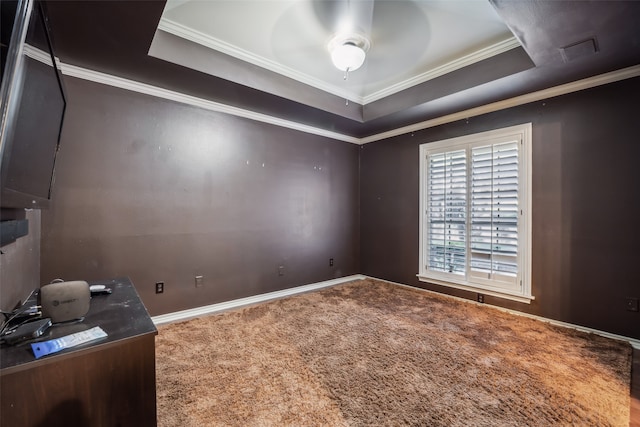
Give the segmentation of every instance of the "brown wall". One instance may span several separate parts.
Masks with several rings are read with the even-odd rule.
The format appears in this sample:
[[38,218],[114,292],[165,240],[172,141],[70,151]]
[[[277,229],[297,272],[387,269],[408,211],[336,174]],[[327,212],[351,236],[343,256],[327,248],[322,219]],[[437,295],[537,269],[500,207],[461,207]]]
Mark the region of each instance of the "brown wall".
[[[51,209],[42,212],[42,283],[55,278],[92,280],[129,275],[152,315],[185,309],[359,273],[359,146],[205,110],[72,78],[65,78],[69,104],[64,127]],[[155,281],[165,281],[165,292],[158,295],[154,293]],[[204,286],[195,288],[194,276],[204,275]],[[284,275],[279,277],[278,266],[284,265]],[[329,258],[334,258],[335,266],[329,267]]]
[[367,275],[474,299],[476,294],[418,282],[419,144],[529,122],[533,122],[533,194],[532,291],[536,298],[530,305],[489,297],[484,302],[640,339],[640,313],[626,311],[625,297],[640,297],[640,282],[638,273],[640,230],[640,119],[638,107],[640,96],[640,77],[485,115],[365,145],[361,151],[361,272]]
[[[640,296],[635,265],[639,259],[637,219],[640,215],[639,123],[634,102],[640,93],[640,78],[636,78],[361,146],[352,145],[74,79],[67,79],[70,104],[51,210],[42,212],[42,283],[57,277],[95,279],[125,275],[131,277],[152,314],[159,314],[358,273],[474,299],[474,294],[419,282],[416,278],[418,257],[418,144],[533,121],[533,303],[524,304],[488,297],[485,302],[640,339],[640,314],[625,310],[625,297]],[[165,293],[157,296],[153,291],[155,281],[166,281]],[[205,276],[204,286],[196,289],[193,277],[199,273]],[[285,276],[277,276],[278,265],[285,265]],[[335,267],[329,267],[328,258],[335,258]]]
[[29,210],[20,213],[15,217],[20,219],[27,218],[29,230],[28,235],[19,238],[14,242],[6,244],[0,248],[0,309],[4,311],[10,311],[25,300],[33,290],[40,287],[40,247],[41,225],[41,210]]

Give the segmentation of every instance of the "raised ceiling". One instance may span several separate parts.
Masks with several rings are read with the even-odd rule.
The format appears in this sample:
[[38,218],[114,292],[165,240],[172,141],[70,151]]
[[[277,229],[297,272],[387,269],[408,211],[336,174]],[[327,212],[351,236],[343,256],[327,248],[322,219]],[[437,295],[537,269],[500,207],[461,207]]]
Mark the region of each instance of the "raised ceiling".
[[[344,135],[348,138],[364,139],[416,124],[616,70],[632,68],[627,77],[640,75],[640,1],[526,1],[500,0],[463,2],[459,1],[351,1],[352,7],[370,10],[371,53],[364,68],[353,73],[345,83],[340,72],[332,69],[325,46],[334,31],[335,18],[349,1],[252,1],[246,0],[167,3],[163,1],[97,1],[85,2],[56,0],[47,3],[58,55],[63,63],[143,83],[242,110]],[[162,16],[177,21],[193,7],[216,7],[219,12],[197,13],[182,25],[224,43],[230,50],[223,51],[168,31]],[[475,58],[461,67],[442,67],[468,57]],[[482,58],[473,54],[487,50],[495,54]],[[276,68],[250,62],[261,58]],[[458,28],[447,36],[438,33],[443,29]],[[464,17],[467,6],[474,11],[471,17]],[[490,48],[501,44],[503,51]],[[304,75],[313,81],[293,77]],[[354,99],[345,106],[345,97]],[[239,57],[240,48],[247,56]]]
[[[489,2],[476,0],[466,1],[383,1],[363,0],[331,1],[285,0],[220,1],[168,0],[159,24],[160,30],[209,49],[189,49],[190,55],[183,55],[184,49],[161,49],[162,41],[154,42],[151,52],[154,56],[213,75],[242,83],[236,74],[227,75],[205,57],[225,54],[360,104],[367,104],[434,78],[517,47],[520,45]],[[371,43],[363,67],[346,75],[331,64],[328,43],[335,35],[354,32],[362,35]],[[262,87],[254,79],[253,88],[269,91],[269,86]]]

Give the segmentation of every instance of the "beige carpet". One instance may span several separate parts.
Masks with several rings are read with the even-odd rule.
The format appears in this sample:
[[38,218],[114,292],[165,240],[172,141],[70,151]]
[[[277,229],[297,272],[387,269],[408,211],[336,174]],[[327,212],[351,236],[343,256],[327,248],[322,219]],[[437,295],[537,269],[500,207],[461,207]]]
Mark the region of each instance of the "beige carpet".
[[428,293],[366,279],[239,310],[160,327],[156,343],[158,416],[159,426],[521,426],[629,426],[631,348],[629,344],[553,326],[530,319]]

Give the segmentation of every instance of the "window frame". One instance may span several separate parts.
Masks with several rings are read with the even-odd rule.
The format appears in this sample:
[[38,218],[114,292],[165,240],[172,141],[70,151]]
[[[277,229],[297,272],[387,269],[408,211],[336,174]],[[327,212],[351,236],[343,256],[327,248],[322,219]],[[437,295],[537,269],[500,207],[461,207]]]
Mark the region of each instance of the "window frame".
[[[532,123],[518,125],[437,141],[424,143],[419,146],[420,157],[419,233],[419,267],[417,277],[421,281],[522,302],[529,303],[535,298],[531,292],[531,276],[532,212],[531,208],[532,200]],[[514,286],[505,285],[505,283],[488,279],[478,281],[471,278],[470,260],[470,233],[471,211],[470,197],[471,167],[471,147],[498,144],[506,140],[512,140],[517,137],[521,143],[518,153],[518,206],[521,212],[518,222],[518,274]],[[467,265],[464,276],[427,269],[428,245],[427,209],[428,203],[427,185],[428,155],[449,152],[462,149],[467,151],[467,210],[466,214],[467,228],[465,239],[466,243]]]

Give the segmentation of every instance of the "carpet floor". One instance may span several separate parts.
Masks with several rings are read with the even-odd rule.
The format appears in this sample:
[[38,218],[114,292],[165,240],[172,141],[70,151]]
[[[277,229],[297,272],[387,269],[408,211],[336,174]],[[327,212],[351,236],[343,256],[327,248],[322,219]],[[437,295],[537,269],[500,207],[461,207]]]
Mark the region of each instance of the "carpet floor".
[[156,344],[158,426],[620,426],[629,426],[631,346],[627,343],[555,326],[546,323],[430,293],[367,279],[211,316],[160,326]]

